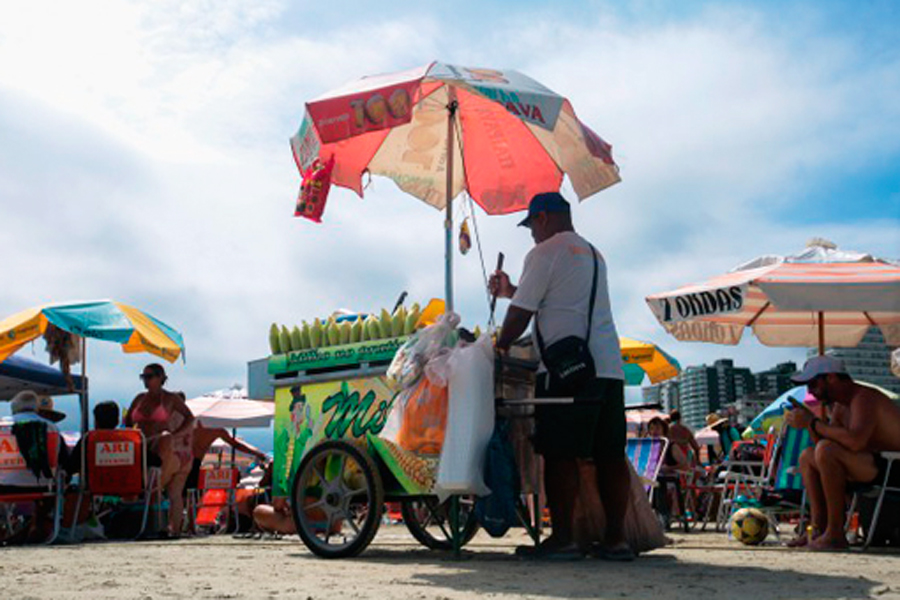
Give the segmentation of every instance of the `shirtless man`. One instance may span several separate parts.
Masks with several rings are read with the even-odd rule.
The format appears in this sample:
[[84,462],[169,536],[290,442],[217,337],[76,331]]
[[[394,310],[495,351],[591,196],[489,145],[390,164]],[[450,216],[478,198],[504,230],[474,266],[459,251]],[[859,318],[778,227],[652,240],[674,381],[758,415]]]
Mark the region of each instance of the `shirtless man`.
[[885,395],[877,390],[855,383],[846,371],[843,361],[829,356],[816,356],[807,361],[802,372],[792,378],[794,382],[807,385],[809,392],[817,398],[831,415],[830,422],[826,422],[807,410],[797,409],[787,413],[787,424],[799,429],[808,428],[816,444],[801,454],[800,465],[810,504],[813,538],[807,545],[812,550],[829,550],[846,548],[848,544],[843,527],[844,519],[846,486],[848,482],[866,483],[879,480],[884,477],[885,461],[875,453],[882,451],[900,451],[900,408]]

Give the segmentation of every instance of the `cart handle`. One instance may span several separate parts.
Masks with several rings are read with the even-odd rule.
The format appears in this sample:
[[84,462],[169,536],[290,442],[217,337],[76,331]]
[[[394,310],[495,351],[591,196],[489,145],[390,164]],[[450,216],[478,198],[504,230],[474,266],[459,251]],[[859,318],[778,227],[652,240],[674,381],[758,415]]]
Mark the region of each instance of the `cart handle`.
[[521,406],[544,405],[558,405],[575,404],[575,397],[560,397],[558,398],[526,398],[510,400],[498,399],[497,405],[502,406]]

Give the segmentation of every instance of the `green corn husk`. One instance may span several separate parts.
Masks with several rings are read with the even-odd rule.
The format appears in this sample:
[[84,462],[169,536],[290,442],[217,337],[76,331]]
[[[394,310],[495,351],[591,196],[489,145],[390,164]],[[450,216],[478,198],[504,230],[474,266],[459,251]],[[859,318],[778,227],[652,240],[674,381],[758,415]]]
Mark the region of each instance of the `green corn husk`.
[[313,323],[310,327],[310,347],[314,349],[319,348],[322,344],[323,333],[322,329],[322,325],[319,319],[314,319]]
[[407,314],[406,307],[400,306],[394,314],[392,318],[392,337],[398,337],[404,334],[405,324]]
[[313,347],[311,341],[311,332],[309,324],[305,321],[302,322],[301,333],[302,347],[305,349],[310,349]]
[[280,336],[280,332],[276,323],[272,323],[270,327],[269,336],[269,341],[271,353],[274,355],[281,353]]
[[377,340],[381,339],[380,326],[380,321],[375,315],[370,315],[367,319],[365,323],[368,335],[368,340]]
[[329,317],[326,327],[329,344],[331,346],[340,345],[340,332],[339,327],[335,321],[334,317]]
[[416,325],[420,316],[419,304],[414,304],[410,309],[406,317],[404,325],[404,335],[411,335],[415,331]]
[[379,321],[380,335],[382,339],[392,338],[392,318],[386,309],[382,308],[381,313],[380,319]]
[[282,325],[280,331],[280,345],[282,353],[286,353],[292,351],[292,345],[289,331],[286,326]]
[[344,321],[339,324],[339,334],[340,344],[344,345],[350,343],[350,341],[352,330],[352,324],[348,321]]

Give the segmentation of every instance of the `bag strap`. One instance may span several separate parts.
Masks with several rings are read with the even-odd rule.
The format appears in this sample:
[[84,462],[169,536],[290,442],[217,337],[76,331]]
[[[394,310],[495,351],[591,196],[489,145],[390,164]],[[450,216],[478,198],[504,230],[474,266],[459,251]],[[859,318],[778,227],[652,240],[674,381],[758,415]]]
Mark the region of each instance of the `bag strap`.
[[[592,244],[588,243],[591,250],[591,254],[593,261],[593,274],[591,291],[589,301],[587,333],[585,340],[585,345],[587,345],[590,338],[593,313],[595,302],[598,274],[598,263],[596,255],[596,250]],[[534,320],[534,324],[537,341],[541,356],[545,356],[545,347],[542,335],[541,335],[538,323],[538,316],[536,312]]]

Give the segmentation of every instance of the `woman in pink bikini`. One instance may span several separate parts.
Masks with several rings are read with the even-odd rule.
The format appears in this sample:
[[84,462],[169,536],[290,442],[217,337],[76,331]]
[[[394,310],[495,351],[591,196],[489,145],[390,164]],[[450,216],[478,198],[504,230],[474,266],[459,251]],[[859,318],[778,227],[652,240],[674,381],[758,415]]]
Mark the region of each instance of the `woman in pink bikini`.
[[192,464],[192,433],[194,425],[194,417],[181,395],[162,388],[167,379],[163,366],[154,363],[146,366],[140,376],[147,391],[136,396],[126,414],[124,422],[126,427],[136,427],[142,431],[148,443],[148,464],[161,467],[161,484],[168,494],[170,505],[167,533],[169,537],[179,537],[181,530],[183,507],[183,489]]

